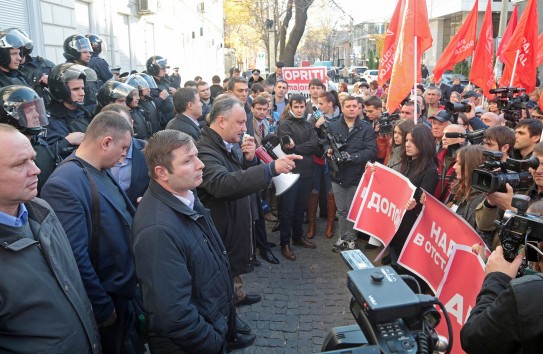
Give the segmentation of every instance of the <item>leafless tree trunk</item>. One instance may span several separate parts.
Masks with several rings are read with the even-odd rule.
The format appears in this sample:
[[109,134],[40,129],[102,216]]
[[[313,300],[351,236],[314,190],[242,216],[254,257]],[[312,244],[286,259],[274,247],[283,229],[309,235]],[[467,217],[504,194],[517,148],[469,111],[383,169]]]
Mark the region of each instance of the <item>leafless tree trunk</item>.
[[[286,45],[286,39],[287,31],[290,21],[292,18],[294,4],[294,0],[289,0],[287,4],[287,8],[286,10],[285,17],[283,20],[279,29],[279,58],[282,60],[284,56],[284,53]],[[292,65],[287,65],[290,66]]]

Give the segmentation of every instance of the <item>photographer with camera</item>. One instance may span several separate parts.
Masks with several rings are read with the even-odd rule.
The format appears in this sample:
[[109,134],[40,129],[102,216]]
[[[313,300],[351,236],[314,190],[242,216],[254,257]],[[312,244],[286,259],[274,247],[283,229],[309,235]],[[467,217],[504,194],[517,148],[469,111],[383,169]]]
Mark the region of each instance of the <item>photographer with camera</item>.
[[[339,164],[337,171],[331,172],[332,186],[338,212],[338,220],[339,228],[338,233],[338,238],[334,245],[333,251],[337,251],[355,248],[356,232],[353,228],[353,223],[347,220],[347,215],[360,180],[363,174],[366,163],[374,160],[376,151],[375,134],[371,126],[358,117],[359,110],[357,101],[355,96],[349,96],[343,101],[342,106],[343,116],[338,120],[328,124],[329,131],[332,136],[336,136],[345,144],[344,152],[346,156],[346,160]],[[332,148],[326,146],[327,155],[330,159],[333,153]]]
[[474,353],[480,354],[489,353],[540,353],[543,340],[543,316],[541,309],[543,302],[539,296],[543,291],[543,273],[528,275],[515,279],[524,257],[522,253],[516,256],[512,262],[508,262],[504,257],[504,250],[499,245],[488,259],[485,269],[486,276],[475,305],[461,331],[461,348],[469,354]]
[[[435,197],[442,202],[446,201],[450,193],[451,186],[456,179],[455,169],[456,157],[457,151],[466,144],[466,140],[463,136],[467,131],[460,125],[454,124],[450,124],[443,129],[443,135],[441,141],[441,149],[437,152],[439,181],[434,192]],[[457,133],[454,135],[461,135],[458,137],[447,137],[447,133]]]
[[[364,114],[367,120],[371,123],[376,134],[376,143],[377,147],[376,160],[378,162],[383,163],[392,143],[392,125],[389,121],[394,119],[393,115],[389,116],[387,120],[383,121],[381,118],[383,114],[382,109],[382,100],[376,96],[372,96],[364,101]],[[380,130],[382,125],[388,126],[381,132]]]
[[[486,194],[486,200],[477,207],[476,214],[476,221],[484,241],[491,248],[497,244],[496,227],[493,220],[498,220],[503,216],[503,212],[507,210],[515,210],[512,206],[513,192],[513,187],[507,182],[505,192],[497,191],[492,193]],[[527,192],[533,204],[543,198],[543,143],[538,143],[533,150],[533,155],[538,158],[540,163],[537,168],[530,168],[529,171],[533,179],[533,183]],[[502,160],[505,164],[507,153],[510,149],[505,149],[512,141],[511,134],[505,131],[506,127],[493,127],[486,132],[484,143],[485,148],[503,152]],[[493,143],[497,141],[497,146]]]
[[536,144],[540,141],[543,128],[543,123],[537,119],[532,118],[520,120],[517,124],[515,128],[515,139],[516,137],[514,148],[513,158],[520,159],[527,159],[532,156],[532,152]]

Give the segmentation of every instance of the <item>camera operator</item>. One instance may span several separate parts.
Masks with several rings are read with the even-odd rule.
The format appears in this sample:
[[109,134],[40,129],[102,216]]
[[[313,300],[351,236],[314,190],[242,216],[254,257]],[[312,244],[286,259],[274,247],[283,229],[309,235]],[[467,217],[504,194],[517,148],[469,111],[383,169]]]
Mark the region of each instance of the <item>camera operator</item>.
[[372,96],[364,101],[364,114],[367,119],[374,129],[376,136],[377,151],[376,156],[376,161],[382,163],[383,163],[386,155],[389,150],[392,143],[392,138],[391,134],[383,135],[379,134],[379,125],[378,123],[379,119],[382,115],[382,100],[376,96]]
[[[355,248],[356,234],[353,223],[346,219],[348,212],[356,191],[359,182],[364,172],[364,167],[368,161],[372,161],[375,157],[376,148],[374,132],[370,125],[362,120],[358,116],[358,104],[355,97],[349,96],[342,103],[343,116],[339,120],[329,123],[329,129],[332,134],[337,134],[341,140],[345,142],[346,147],[345,151],[349,158],[344,163],[340,164],[337,172],[331,174],[332,186],[338,212],[338,222],[339,226],[338,235],[338,239],[334,245],[333,250],[337,251]],[[331,156],[331,149],[328,149],[328,156]]]
[[543,128],[543,123],[537,119],[532,118],[520,120],[517,124],[515,128],[515,139],[516,137],[514,148],[513,158],[518,159],[526,159],[532,156],[532,152],[536,144],[540,141]]
[[488,259],[485,269],[486,275],[484,282],[477,298],[476,304],[460,333],[462,349],[468,353],[482,354],[487,353],[540,353],[543,340],[543,314],[541,310],[543,301],[539,294],[543,293],[543,274],[539,273],[514,279],[523,259],[523,254],[519,254],[511,263],[505,260],[503,248],[499,245]]
[[[497,242],[495,220],[501,219],[504,210],[514,210],[511,204],[513,196],[513,188],[508,184],[506,184],[507,192],[496,192],[486,195],[486,200],[477,207],[476,214],[476,220],[479,230],[483,232],[482,237],[486,244],[490,247]],[[543,143],[538,143],[533,150],[533,155],[539,158],[540,164],[537,169],[530,169],[534,182],[527,194],[531,199],[531,204],[543,199]],[[490,129],[489,133],[485,135],[484,145],[486,149],[494,146],[493,141],[498,141],[498,151],[507,151],[505,141],[512,142],[511,135],[502,130],[508,128],[495,127]],[[502,159],[504,161],[508,155],[504,152]],[[501,140],[501,148],[499,141]],[[491,137],[494,136],[495,140]]]
[[465,134],[466,130],[461,125],[455,124],[450,124],[443,129],[442,146],[437,155],[438,165],[439,181],[434,192],[434,196],[442,202],[446,201],[450,193],[451,186],[456,179],[455,169],[454,166],[456,162],[456,154],[458,150],[466,144],[466,139],[462,137],[454,138],[447,138],[445,134],[448,133],[456,133]]
[[464,102],[468,104],[471,108],[470,112],[465,112],[465,116],[467,120],[467,122],[472,129],[474,131],[482,129],[486,129],[488,127],[481,119],[476,113],[476,102],[474,102],[474,96],[469,96],[472,98],[468,98],[467,102],[463,101]]

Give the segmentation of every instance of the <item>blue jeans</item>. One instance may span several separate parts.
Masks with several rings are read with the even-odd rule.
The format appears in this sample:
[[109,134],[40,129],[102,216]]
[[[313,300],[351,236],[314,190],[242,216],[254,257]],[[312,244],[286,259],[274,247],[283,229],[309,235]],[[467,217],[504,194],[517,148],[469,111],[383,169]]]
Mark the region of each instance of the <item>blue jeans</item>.
[[315,163],[314,166],[313,179],[313,183],[312,192],[316,193],[320,193],[321,184],[321,180],[325,181],[324,182],[325,190],[326,194],[331,193],[332,188],[330,176],[329,169],[327,165],[320,165]]
[[294,240],[300,240],[303,235],[303,228],[302,228],[304,213],[307,207],[308,198],[312,185],[312,178],[299,178],[297,182],[288,190],[279,197],[279,206],[280,238],[280,246],[290,245],[291,238]]

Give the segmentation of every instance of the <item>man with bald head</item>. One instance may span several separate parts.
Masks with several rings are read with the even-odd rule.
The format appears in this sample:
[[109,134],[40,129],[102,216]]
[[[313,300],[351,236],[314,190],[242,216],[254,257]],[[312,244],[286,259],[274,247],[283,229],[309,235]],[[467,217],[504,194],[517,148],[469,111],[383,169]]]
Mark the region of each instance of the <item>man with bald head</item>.
[[463,126],[456,124],[450,124],[443,129],[442,148],[437,155],[438,161],[439,182],[434,193],[434,196],[444,203],[450,193],[450,188],[453,182],[456,178],[454,168],[456,160],[456,151],[467,143],[464,137],[447,138],[446,133],[458,133],[465,134],[466,130]]
[[501,125],[501,121],[500,117],[496,114],[492,112],[486,112],[480,117],[481,121],[489,127],[491,127]]

